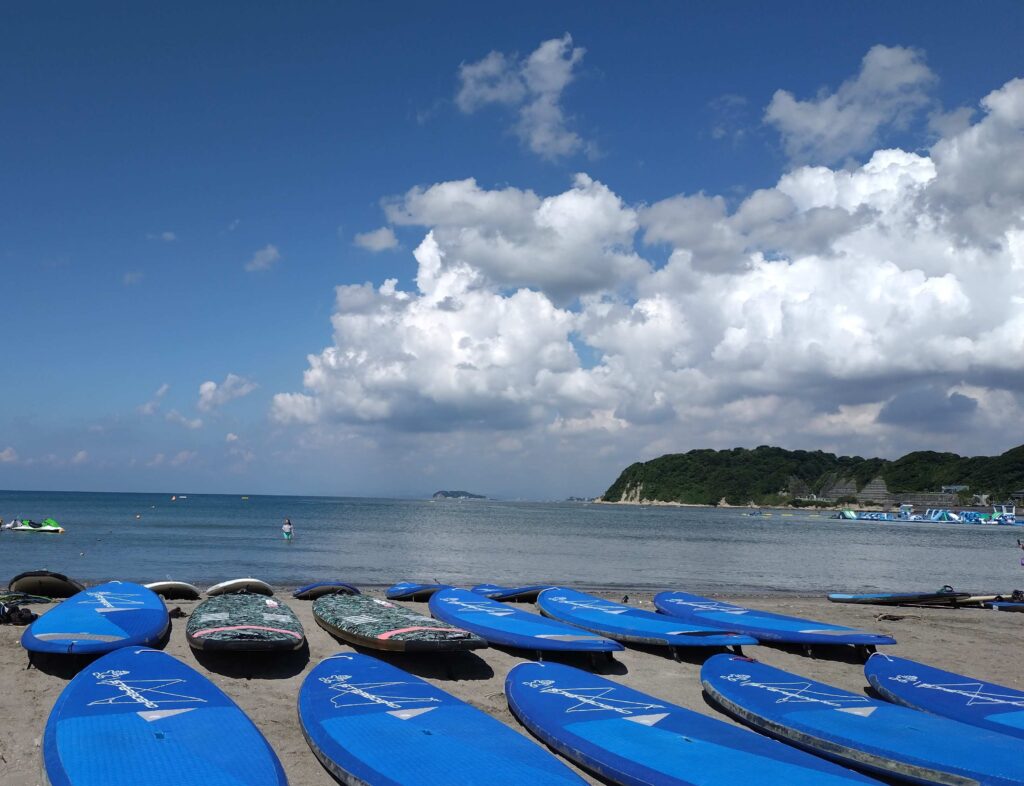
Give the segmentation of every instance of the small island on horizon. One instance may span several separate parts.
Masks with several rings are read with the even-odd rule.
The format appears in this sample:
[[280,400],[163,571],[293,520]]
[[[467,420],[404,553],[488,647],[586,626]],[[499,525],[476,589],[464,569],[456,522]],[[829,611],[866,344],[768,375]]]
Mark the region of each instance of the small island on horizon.
[[438,490],[432,495],[432,499],[487,499],[487,496],[476,494],[462,490]]

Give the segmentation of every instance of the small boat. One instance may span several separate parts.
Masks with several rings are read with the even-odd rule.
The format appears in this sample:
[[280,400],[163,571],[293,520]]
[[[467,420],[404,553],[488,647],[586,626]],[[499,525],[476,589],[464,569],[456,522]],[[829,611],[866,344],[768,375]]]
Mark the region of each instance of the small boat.
[[64,534],[65,530],[59,523],[52,518],[46,518],[42,522],[38,522],[30,520],[18,520],[11,522],[10,530],[14,532],[24,532],[58,534]]

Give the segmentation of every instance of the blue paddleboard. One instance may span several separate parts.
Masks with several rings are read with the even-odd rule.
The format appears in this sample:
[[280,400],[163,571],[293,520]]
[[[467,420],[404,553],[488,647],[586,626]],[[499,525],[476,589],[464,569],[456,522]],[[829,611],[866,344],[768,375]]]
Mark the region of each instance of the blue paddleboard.
[[322,660],[308,675],[299,690],[298,709],[300,723],[311,749],[332,775],[342,783],[381,786],[548,786],[581,786],[584,782],[550,753],[496,719],[419,678],[375,658],[357,653],[343,653]]
[[336,581],[326,581],[313,583],[302,586],[296,589],[292,594],[295,599],[314,600],[325,595],[337,593],[355,595],[361,594],[359,589],[353,585],[344,582]]
[[1024,782],[1024,757],[1019,739],[849,692],[745,658],[724,654],[708,658],[701,670],[702,685],[709,698],[731,716],[764,733],[844,764],[919,783],[941,786],[977,784],[988,786],[1021,786]]
[[388,600],[401,600],[424,601],[436,592],[450,585],[439,584],[408,582],[401,582],[393,585],[386,590],[385,595]]
[[726,647],[758,644],[755,638],[703,625],[693,625],[661,615],[610,601],[563,587],[554,587],[544,591],[538,596],[537,607],[547,616],[620,641],[676,647]]
[[733,786],[738,783],[765,786],[847,786],[877,781],[728,723],[655,698],[578,669],[559,664],[523,663],[510,670],[504,686],[510,709],[527,729],[561,754],[612,783],[628,786]]
[[870,646],[896,644],[895,640],[887,636],[867,632],[852,628],[761,611],[682,592],[663,592],[654,596],[654,604],[661,612],[695,624],[701,624],[750,635],[764,642],[794,643],[812,645],[847,645]]
[[554,620],[514,608],[463,589],[447,588],[433,595],[429,602],[430,613],[436,618],[476,634],[493,644],[539,651],[608,652],[623,650],[623,646],[609,639]]
[[21,639],[22,647],[31,652],[69,654],[100,654],[125,646],[153,645],[160,640],[169,626],[168,612],[162,599],[153,592],[140,584],[113,581],[83,590],[41,616],[26,629]]
[[71,680],[57,699],[46,725],[42,748],[44,765],[50,786],[287,786],[287,780],[278,759],[261,733],[236,704],[207,679],[180,661],[158,650],[124,647],[97,660]]
[[864,671],[871,686],[885,699],[909,707],[947,717],[975,726],[1018,737],[1024,737],[1024,692],[1014,689],[931,667],[915,661],[875,653],[865,664]]
[[473,586],[470,591],[498,601],[509,601],[534,602],[541,591],[547,589],[553,585],[528,585],[516,587],[510,587],[486,583]]
[[1006,601],[990,601],[982,604],[985,608],[1007,612],[1024,612],[1024,603],[1020,602]]
[[827,596],[829,601],[836,603],[882,605],[953,605],[960,601],[970,598],[970,593],[958,592],[947,586],[935,592],[901,593],[866,593],[862,594],[840,593],[832,593]]

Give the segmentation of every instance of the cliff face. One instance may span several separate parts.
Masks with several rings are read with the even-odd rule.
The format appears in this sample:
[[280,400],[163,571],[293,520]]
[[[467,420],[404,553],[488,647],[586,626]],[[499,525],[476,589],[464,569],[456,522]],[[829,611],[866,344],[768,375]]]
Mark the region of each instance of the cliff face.
[[962,457],[951,453],[915,452],[895,460],[840,456],[819,451],[790,451],[765,445],[754,449],[696,450],[681,454],[668,454],[652,461],[635,463],[626,468],[601,498],[609,502],[674,502],[688,504],[774,504],[812,495],[821,499],[851,498],[881,504],[920,499],[922,504],[943,505],[956,503],[956,496],[937,494],[942,485],[967,485],[971,493],[988,493],[1000,499],[1024,487],[1024,445],[995,457]]

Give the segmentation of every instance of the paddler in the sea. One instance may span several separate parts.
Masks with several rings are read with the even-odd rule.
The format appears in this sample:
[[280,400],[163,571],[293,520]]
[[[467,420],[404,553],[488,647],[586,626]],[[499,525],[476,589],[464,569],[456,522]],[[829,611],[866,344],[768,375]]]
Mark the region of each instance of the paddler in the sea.
[[292,537],[294,528],[289,518],[285,518],[284,524],[282,526],[282,531],[284,539],[291,541]]

